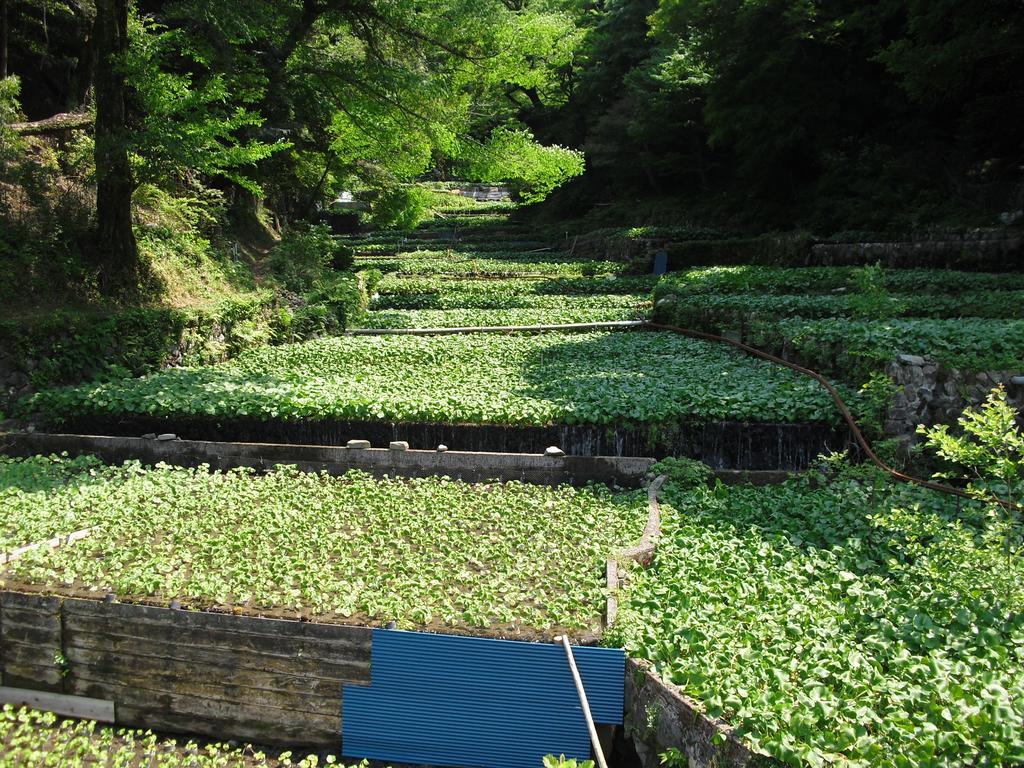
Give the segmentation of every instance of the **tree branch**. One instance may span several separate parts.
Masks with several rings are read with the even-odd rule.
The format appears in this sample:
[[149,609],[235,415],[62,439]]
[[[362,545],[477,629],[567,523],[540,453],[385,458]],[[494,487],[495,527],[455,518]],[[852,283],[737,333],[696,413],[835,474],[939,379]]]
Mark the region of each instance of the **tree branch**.
[[37,135],[63,132],[78,129],[91,129],[93,125],[93,115],[88,112],[77,112],[75,113],[60,113],[44,119],[36,121],[13,123],[10,127],[14,132],[20,135]]

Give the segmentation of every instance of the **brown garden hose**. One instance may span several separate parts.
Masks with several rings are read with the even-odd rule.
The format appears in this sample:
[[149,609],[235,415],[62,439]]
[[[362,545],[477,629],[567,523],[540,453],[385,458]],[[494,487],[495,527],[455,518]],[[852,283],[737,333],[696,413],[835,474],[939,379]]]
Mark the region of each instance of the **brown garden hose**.
[[[648,321],[647,327],[672,332],[707,341],[729,344],[751,355],[791,369],[814,379],[820,383],[828,392],[849,428],[857,444],[871,462],[896,480],[967,499],[978,500],[974,496],[963,490],[903,473],[889,466],[878,457],[859,428],[852,414],[835,387],[822,375],[812,370],[738,341],[709,333]],[[1021,505],[997,498],[993,502],[1006,509],[1018,511],[1024,509]]]

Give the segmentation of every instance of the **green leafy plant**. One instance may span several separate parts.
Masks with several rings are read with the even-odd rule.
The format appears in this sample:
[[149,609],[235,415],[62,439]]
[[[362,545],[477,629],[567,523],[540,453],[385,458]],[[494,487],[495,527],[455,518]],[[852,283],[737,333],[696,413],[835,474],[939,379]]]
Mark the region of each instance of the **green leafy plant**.
[[880,262],[854,270],[852,283],[856,291],[850,297],[851,308],[856,315],[871,319],[880,319],[898,314],[897,302],[891,297],[886,287],[885,274]]
[[987,505],[888,480],[882,472],[836,463],[834,477],[810,476],[764,487],[669,481],[662,490],[663,534],[651,569],[635,572],[605,641],[651,662],[661,678],[679,687],[711,716],[725,720],[744,744],[794,767],[842,765],[852,768],[899,768],[941,764],[1014,765],[1024,759],[1024,658],[1017,650],[1024,641],[1024,562],[1004,558],[1001,541],[985,534],[990,525]]
[[395,619],[401,627],[474,627],[512,635],[553,628],[599,632],[605,597],[604,563],[610,552],[627,545],[640,536],[647,516],[645,494],[637,491],[613,491],[606,487],[539,486],[522,483],[464,483],[444,477],[378,480],[355,470],[340,478],[283,467],[259,476],[248,470],[210,473],[206,468],[145,467],[134,461],[111,467],[92,458],[52,457],[0,460],[0,552],[88,527],[94,534],[66,546],[34,550],[0,568],[5,587],[28,583],[60,592],[70,582],[117,594],[121,599],[165,603],[177,598],[187,608],[226,607],[278,609],[294,616],[343,623],[381,624]]
[[543,768],[594,768],[594,762],[591,760],[579,760],[575,758],[567,758],[564,754],[557,757],[550,754],[543,757],[542,762]]
[[381,191],[370,204],[370,221],[376,228],[411,231],[429,215],[430,196],[425,190],[413,185],[406,185],[392,187]]
[[143,378],[40,392],[22,404],[23,410],[34,410],[51,420],[80,415],[118,415],[241,417],[268,419],[329,419],[520,425],[581,424],[631,426],[667,425],[697,419],[835,423],[839,419],[829,395],[816,381],[785,368],[758,361],[726,347],[665,332],[584,332],[569,334],[477,334],[430,337],[400,336],[328,338],[249,351],[222,365],[162,372]]
[[287,289],[298,291],[305,291],[339,264],[346,268],[352,264],[344,255],[348,252],[332,235],[328,226],[299,221],[290,226],[282,239],[271,251],[267,265]]
[[[191,739],[173,739],[146,731],[105,726],[94,721],[59,718],[52,713],[4,705],[0,712],[0,765],[10,768],[29,766],[36,768],[77,768],[96,765],[127,766],[144,765],[148,768],[314,768],[322,764],[317,754],[299,756],[289,752],[267,752],[253,746],[223,743],[200,743]],[[342,765],[333,754],[324,758],[327,765]],[[368,768],[368,763],[363,761],[350,768]]]
[[979,408],[967,408],[957,420],[959,431],[953,432],[947,424],[939,424],[931,427],[919,426],[918,433],[926,437],[926,445],[940,457],[970,472],[967,489],[971,494],[991,507],[993,514],[1002,518],[1003,538],[1007,556],[1019,553],[1021,538],[1021,523],[1019,505],[1024,493],[1024,438],[1018,425],[1019,413],[1008,401],[1005,387],[999,386],[992,390]]

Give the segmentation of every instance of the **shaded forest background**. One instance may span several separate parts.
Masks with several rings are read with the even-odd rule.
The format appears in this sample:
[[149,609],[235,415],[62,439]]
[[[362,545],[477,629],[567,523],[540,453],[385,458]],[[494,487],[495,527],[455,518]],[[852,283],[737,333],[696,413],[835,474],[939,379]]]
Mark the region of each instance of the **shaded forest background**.
[[458,179],[510,183],[535,222],[561,229],[655,225],[745,233],[802,229],[822,235],[853,231],[895,232],[1005,226],[1024,216],[1024,10],[1018,0],[815,2],[811,0],[438,0],[308,0],[213,2],[194,0],[0,0],[0,260],[11,279],[0,294],[8,303],[64,285],[80,296],[153,296],[187,277],[174,261],[201,266],[201,282],[244,287],[260,281],[259,258],[290,230],[305,232],[342,190],[356,190],[370,205],[365,217],[372,226],[411,226],[429,203],[414,181]]

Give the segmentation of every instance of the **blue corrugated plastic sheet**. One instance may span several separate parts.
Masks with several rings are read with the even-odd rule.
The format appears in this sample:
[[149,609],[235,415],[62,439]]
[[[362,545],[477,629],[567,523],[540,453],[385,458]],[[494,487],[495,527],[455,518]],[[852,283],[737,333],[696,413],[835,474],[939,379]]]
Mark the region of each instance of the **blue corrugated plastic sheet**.
[[[372,652],[372,683],[369,687],[345,686],[343,693],[343,754],[402,763],[483,768],[540,768],[544,754],[589,758],[589,737],[563,646],[389,630],[374,630]],[[596,723],[620,724],[623,712],[624,652],[614,649],[578,647],[573,651]]]

